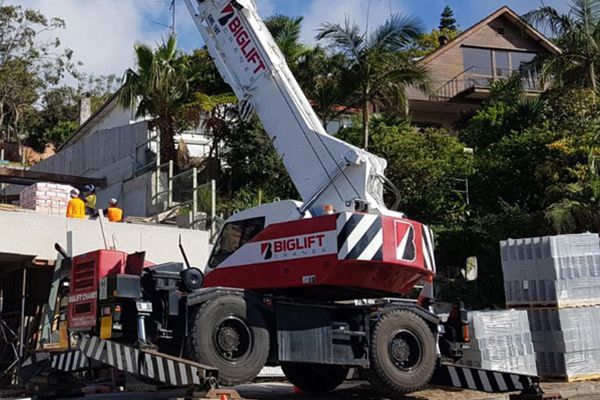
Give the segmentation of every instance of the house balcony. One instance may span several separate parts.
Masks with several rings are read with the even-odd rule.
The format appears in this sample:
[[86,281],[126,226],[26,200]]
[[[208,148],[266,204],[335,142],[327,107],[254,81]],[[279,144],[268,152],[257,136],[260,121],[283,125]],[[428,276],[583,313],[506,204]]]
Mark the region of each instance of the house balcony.
[[464,71],[437,89],[433,94],[429,96],[429,101],[440,102],[480,103],[490,97],[491,92],[491,88],[494,82],[505,80],[515,75],[519,75],[526,96],[537,97],[541,92],[541,88],[539,76],[532,72],[524,72],[518,69],[511,69],[480,67],[473,66]]

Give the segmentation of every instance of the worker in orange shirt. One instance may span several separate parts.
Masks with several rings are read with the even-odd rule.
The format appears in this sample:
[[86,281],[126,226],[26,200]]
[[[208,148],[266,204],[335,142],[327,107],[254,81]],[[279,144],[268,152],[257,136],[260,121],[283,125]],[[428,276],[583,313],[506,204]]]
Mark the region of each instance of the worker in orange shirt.
[[78,189],[73,189],[70,193],[71,198],[67,206],[67,210],[66,214],[67,218],[71,218],[84,219],[85,217],[85,204],[81,198],[78,197],[80,193]]
[[118,203],[116,199],[112,198],[109,201],[109,206],[106,213],[107,217],[110,222],[122,222],[123,218],[123,211],[122,209],[118,207]]

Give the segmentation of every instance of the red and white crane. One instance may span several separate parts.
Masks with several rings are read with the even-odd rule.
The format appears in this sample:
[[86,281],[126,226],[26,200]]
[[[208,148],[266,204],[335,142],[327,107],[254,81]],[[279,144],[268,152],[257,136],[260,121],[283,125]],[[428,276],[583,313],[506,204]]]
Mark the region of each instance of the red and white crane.
[[217,241],[207,270],[206,284],[214,286],[230,286],[256,290],[300,290],[309,286],[313,295],[335,298],[354,298],[358,292],[368,297],[405,293],[417,284],[430,281],[435,272],[433,235],[427,226],[408,219],[401,213],[387,209],[384,201],[385,171],[387,161],[328,134],[290,70],[284,57],[257,11],[256,4],[251,0],[186,0],[186,4],[217,67],[240,101],[240,113],[244,119],[256,112],[301,197],[303,202],[289,200],[268,204],[240,212],[228,219]]

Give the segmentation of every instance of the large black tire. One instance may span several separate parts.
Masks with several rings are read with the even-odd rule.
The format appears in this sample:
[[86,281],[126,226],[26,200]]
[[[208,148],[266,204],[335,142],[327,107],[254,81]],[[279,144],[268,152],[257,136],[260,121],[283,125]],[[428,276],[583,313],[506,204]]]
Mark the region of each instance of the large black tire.
[[192,313],[192,325],[187,348],[187,356],[200,363],[214,367],[219,370],[219,381],[222,385],[231,386],[248,382],[255,378],[264,366],[267,360],[269,352],[269,336],[266,324],[262,316],[255,307],[246,303],[244,299],[238,296],[227,295],[203,304]]
[[325,365],[294,363],[282,363],[281,367],[286,377],[290,382],[303,391],[312,394],[323,394],[331,391],[338,387],[346,378],[348,374],[348,367],[333,365]]
[[401,395],[420,390],[430,381],[436,367],[437,360],[435,339],[431,330],[422,318],[411,312],[402,310],[395,310],[382,315],[373,328],[371,336],[370,355],[371,367],[365,374],[374,390],[394,395]]

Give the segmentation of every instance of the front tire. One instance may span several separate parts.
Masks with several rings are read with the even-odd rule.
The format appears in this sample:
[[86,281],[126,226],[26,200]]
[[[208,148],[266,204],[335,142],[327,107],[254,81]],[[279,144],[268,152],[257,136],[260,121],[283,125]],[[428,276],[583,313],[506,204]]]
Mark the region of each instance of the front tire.
[[420,390],[430,381],[436,366],[435,338],[425,321],[414,313],[402,310],[395,310],[382,315],[375,325],[371,337],[371,368],[366,373],[368,379],[375,390],[396,395],[401,395]]
[[347,377],[349,368],[335,365],[310,364],[294,363],[282,363],[281,367],[286,377],[291,383],[305,392],[312,394],[323,394],[331,391],[338,387]]
[[266,324],[263,317],[257,309],[238,296],[227,295],[208,302],[197,308],[192,316],[193,325],[191,329],[188,348],[188,357],[200,363],[219,369],[219,382],[227,387],[248,382],[255,378],[264,366],[267,360],[269,352],[269,336]]

